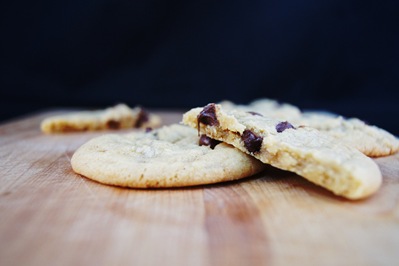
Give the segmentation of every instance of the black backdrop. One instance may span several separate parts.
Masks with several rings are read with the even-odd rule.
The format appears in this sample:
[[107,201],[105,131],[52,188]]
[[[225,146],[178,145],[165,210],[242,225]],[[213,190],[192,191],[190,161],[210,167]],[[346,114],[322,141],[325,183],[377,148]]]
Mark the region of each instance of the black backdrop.
[[260,97],[267,97],[294,104],[304,109],[326,109],[347,116],[355,116],[399,134],[398,84],[399,60],[398,1],[345,1],[341,0],[265,1],[178,1],[143,0],[139,1],[72,0],[68,1],[13,1],[1,4],[0,119],[4,120],[29,112],[55,107],[104,107],[118,102],[155,108],[188,108],[226,99],[242,104]]

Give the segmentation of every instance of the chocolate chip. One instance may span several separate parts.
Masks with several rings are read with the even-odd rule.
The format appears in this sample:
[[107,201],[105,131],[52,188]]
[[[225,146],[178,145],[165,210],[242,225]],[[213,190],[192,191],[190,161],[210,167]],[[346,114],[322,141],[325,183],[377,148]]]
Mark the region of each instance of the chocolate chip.
[[203,134],[200,137],[199,142],[199,146],[210,146],[211,149],[215,149],[213,148],[220,143],[221,143],[221,141],[216,140],[209,137]]
[[262,116],[263,118],[263,115],[259,113],[251,111],[248,111],[249,114],[256,116]]
[[263,137],[259,136],[256,135],[256,134],[249,130],[245,130],[242,135],[241,138],[244,143],[245,148],[251,153],[259,152],[260,151],[263,140]]
[[134,128],[138,128],[142,127],[142,126],[144,123],[149,121],[149,115],[147,111],[142,108],[141,108],[138,115],[138,118],[135,124],[134,123]]
[[204,107],[203,109],[197,117],[198,127],[199,129],[199,123],[212,126],[219,125],[219,122],[216,115],[216,108],[214,103],[211,103]]
[[293,125],[286,121],[282,122],[281,122],[276,125],[276,130],[279,134],[280,133],[287,129],[291,129],[289,128],[295,129],[295,127]]
[[151,127],[147,127],[145,130],[146,133],[148,133],[152,131],[153,129]]
[[119,129],[120,127],[121,126],[119,121],[114,120],[110,120],[106,122],[106,126],[110,129]]

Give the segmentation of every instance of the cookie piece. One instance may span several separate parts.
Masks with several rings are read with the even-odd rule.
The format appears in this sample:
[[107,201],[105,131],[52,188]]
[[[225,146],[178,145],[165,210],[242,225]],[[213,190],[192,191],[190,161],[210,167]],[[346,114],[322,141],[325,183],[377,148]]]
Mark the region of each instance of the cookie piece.
[[105,184],[136,188],[158,188],[192,186],[234,180],[250,176],[263,170],[265,166],[261,162],[225,143],[216,144],[213,149],[205,143],[199,144],[199,138],[196,131],[189,127],[175,124],[148,132],[136,132],[124,135],[108,134],[93,139],[80,147],[73,155],[71,161],[72,167],[75,172],[89,178]]
[[265,163],[270,164],[278,168],[294,172],[304,177],[310,181],[327,189],[338,195],[351,199],[358,199],[366,197],[377,191],[380,186],[382,179],[380,171],[377,165],[374,161],[355,149],[338,142],[333,138],[310,127],[296,127],[288,122],[240,111],[224,111],[220,105],[214,104],[209,104],[203,108],[194,108],[183,115],[183,123],[192,127],[212,138],[228,143],[260,160]]
[[130,108],[124,104],[117,104],[119,105],[102,110],[88,111],[74,112],[62,115],[50,117],[42,121],[41,126],[42,133],[61,133],[77,131],[91,131],[111,129],[142,128],[159,126],[161,121],[159,117],[153,114],[150,114],[140,107]]

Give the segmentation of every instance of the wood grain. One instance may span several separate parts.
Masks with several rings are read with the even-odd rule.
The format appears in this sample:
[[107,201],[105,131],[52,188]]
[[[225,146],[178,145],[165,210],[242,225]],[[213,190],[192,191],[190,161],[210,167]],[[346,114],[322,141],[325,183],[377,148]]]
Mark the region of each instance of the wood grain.
[[[383,186],[377,194],[370,198],[354,202],[337,197],[297,176],[271,167],[256,176],[238,181],[212,185],[178,189],[139,190],[107,186],[92,181],[73,173],[70,166],[70,158],[76,148],[92,137],[103,133],[74,133],[66,135],[44,135],[39,130],[40,120],[54,113],[43,113],[0,125],[0,265],[336,265],[396,265],[399,260],[399,155],[376,159],[384,176]],[[179,112],[161,112],[165,124],[178,122],[181,116]]]

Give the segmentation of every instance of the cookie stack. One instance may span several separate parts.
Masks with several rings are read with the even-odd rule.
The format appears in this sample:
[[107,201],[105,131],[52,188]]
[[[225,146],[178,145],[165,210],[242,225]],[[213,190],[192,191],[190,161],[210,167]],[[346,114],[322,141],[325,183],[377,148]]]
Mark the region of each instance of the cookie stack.
[[218,104],[211,103],[203,107],[192,109],[184,114],[181,124],[168,125],[154,130],[137,131],[126,134],[108,134],[92,139],[80,147],[74,154],[71,160],[73,170],[77,173],[105,184],[138,188],[180,187],[214,183],[244,178],[263,171],[267,165],[293,172],[322,187],[326,188],[335,194],[350,199],[360,199],[371,195],[377,191],[381,184],[382,178],[379,166],[369,157],[384,156],[396,153],[399,149],[399,141],[391,134],[377,127],[368,125],[357,119],[349,119],[324,113],[311,112],[302,112],[294,106],[287,104],[280,104],[270,99],[261,99],[246,105],[238,105],[225,101]]

